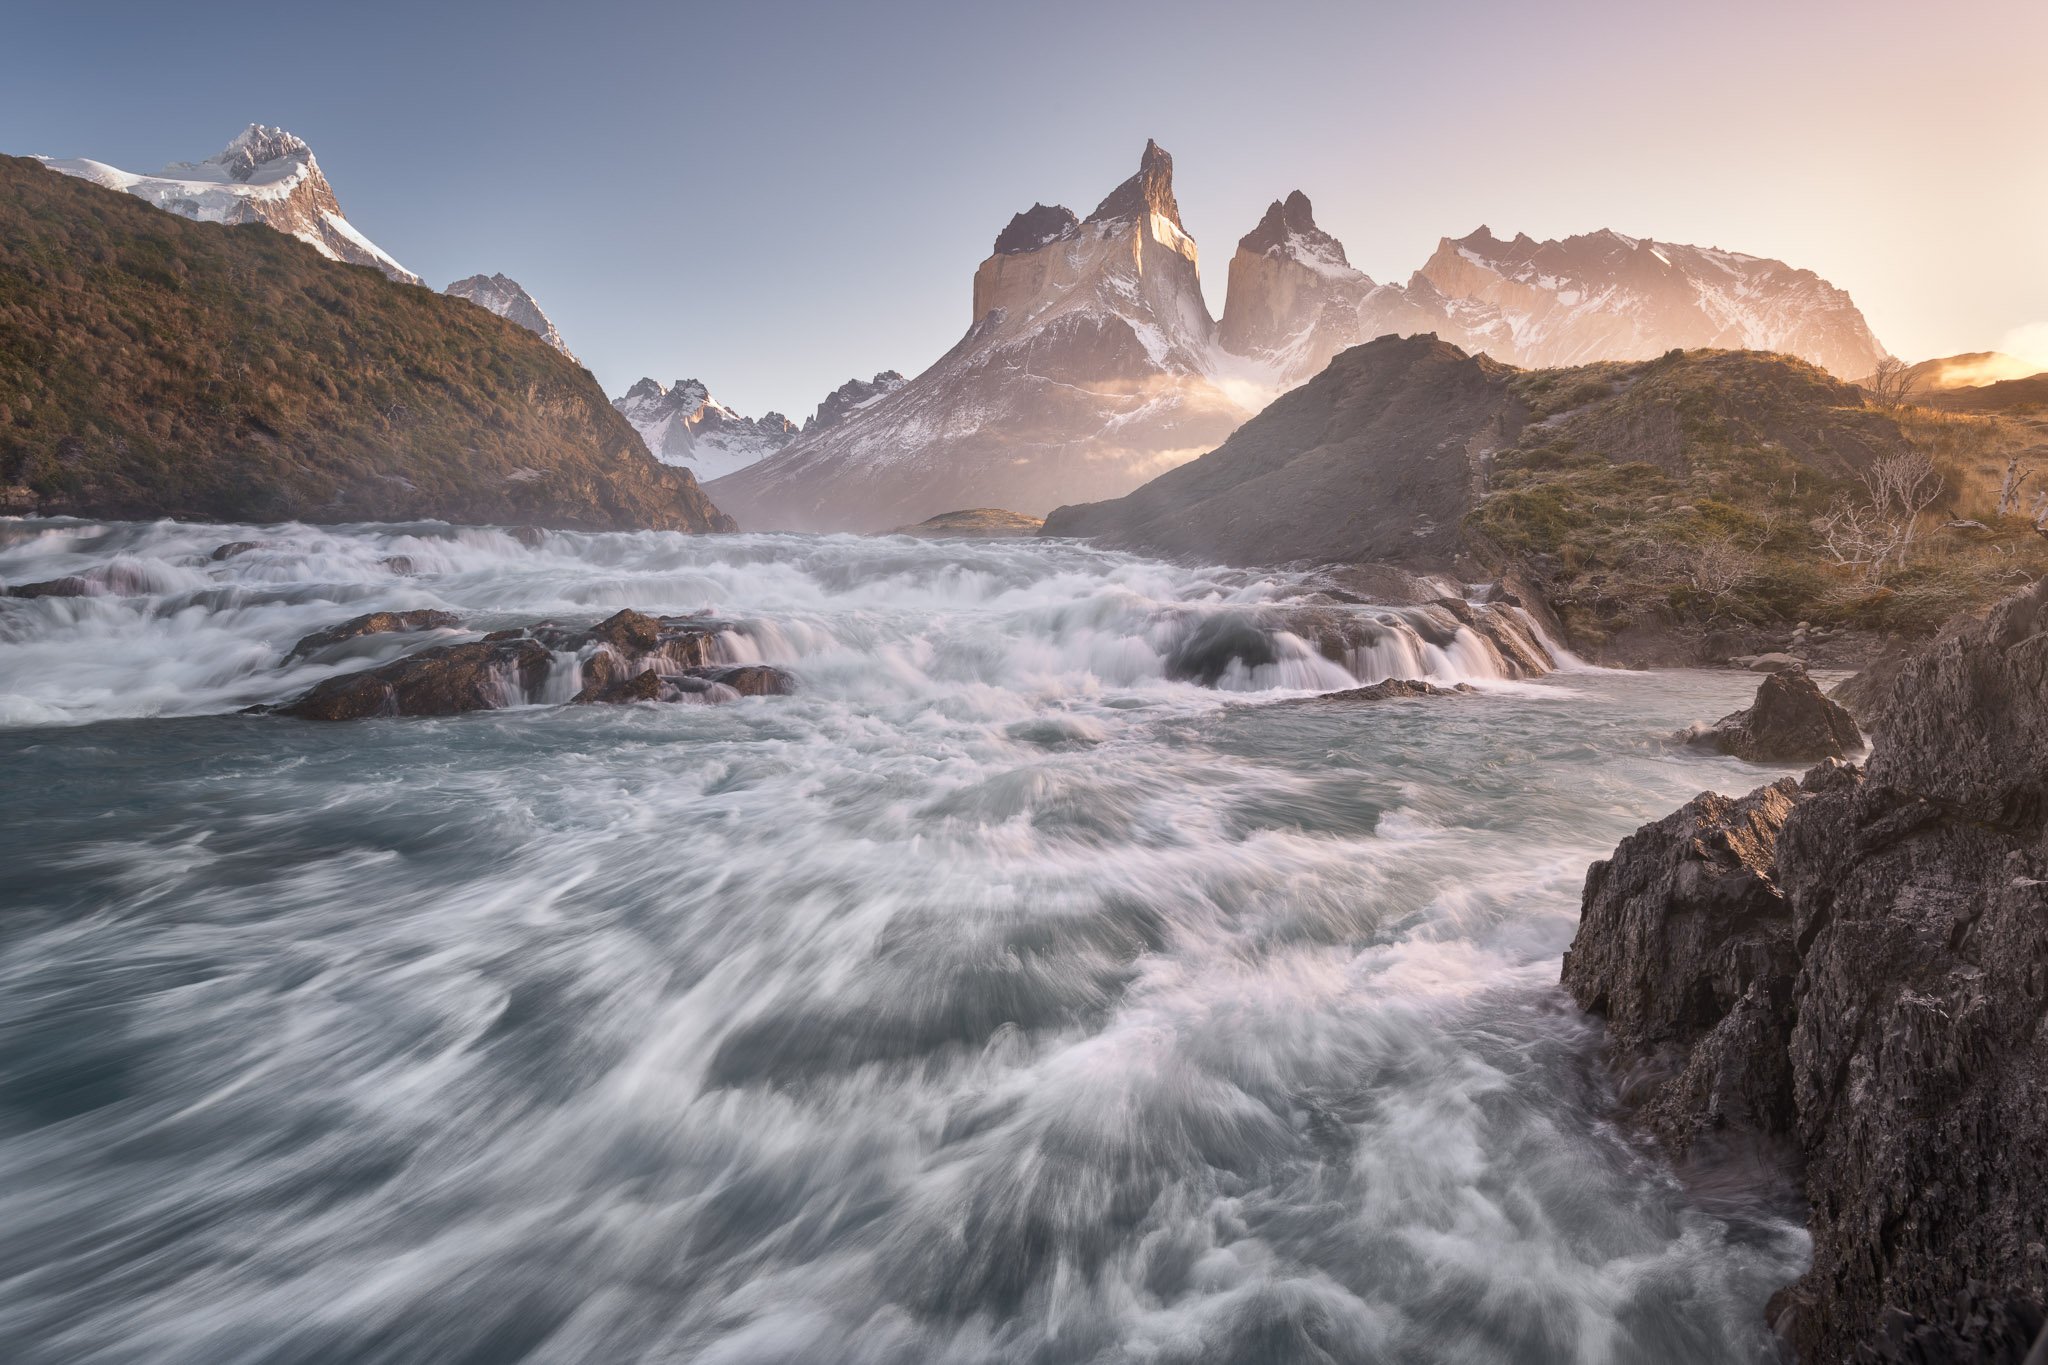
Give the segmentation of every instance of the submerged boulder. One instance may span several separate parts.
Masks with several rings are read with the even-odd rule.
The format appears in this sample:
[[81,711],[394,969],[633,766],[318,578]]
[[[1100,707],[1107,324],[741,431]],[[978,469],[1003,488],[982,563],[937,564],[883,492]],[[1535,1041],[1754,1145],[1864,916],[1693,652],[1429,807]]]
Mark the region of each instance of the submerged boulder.
[[361,615],[335,626],[311,633],[301,638],[286,655],[286,661],[307,657],[339,644],[375,634],[413,633],[444,629],[460,629],[463,618],[451,612],[431,609],[400,611],[380,611]]
[[1580,1005],[1607,1018],[1618,1066],[1651,1076],[1641,1115],[1679,1151],[1707,1134],[1783,1141],[1794,1153],[1811,1210],[1812,1268],[1776,1300],[1776,1320],[1803,1360],[2021,1360],[2048,1298],[2048,903],[2048,583],[2006,600],[1986,619],[1934,644],[1902,667],[1866,767],[1831,762],[1735,801],[1709,795],[1632,836],[1588,874],[1582,920],[1562,977]]
[[1691,745],[1758,763],[1793,763],[1845,757],[1862,746],[1862,740],[1853,717],[1842,706],[1827,698],[1804,671],[1773,673],[1762,682],[1751,707],[1724,717],[1710,727],[1695,727],[1679,737]]
[[796,691],[794,681],[786,671],[766,665],[749,664],[724,667],[688,668],[674,674],[648,670],[618,679],[591,681],[572,700],[575,704],[690,701],[723,701],[749,696],[791,695]]
[[1320,702],[1372,702],[1395,699],[1454,696],[1473,693],[1477,690],[1470,685],[1461,683],[1449,686],[1443,686],[1420,680],[1406,679],[1388,679],[1371,685],[1323,694],[1313,700]]

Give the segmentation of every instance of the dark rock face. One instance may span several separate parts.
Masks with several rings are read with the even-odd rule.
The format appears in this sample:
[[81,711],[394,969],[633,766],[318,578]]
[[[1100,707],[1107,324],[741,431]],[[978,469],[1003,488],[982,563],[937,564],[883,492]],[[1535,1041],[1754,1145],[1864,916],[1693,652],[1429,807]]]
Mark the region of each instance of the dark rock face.
[[2018,1360],[2048,1292],[2048,881],[2048,585],[2036,585],[1904,665],[1866,769],[1833,763],[1735,802],[1707,796],[1634,836],[1589,872],[1584,917],[1563,974],[1574,999],[1609,1018],[1619,1062],[1640,1066],[1669,1050],[1680,1069],[1645,1106],[1651,1126],[1679,1143],[1708,1131],[1783,1135],[1801,1158],[1815,1248],[1812,1270],[1779,1298],[1780,1322],[1804,1360]]
[[339,625],[311,633],[301,638],[286,655],[287,660],[307,657],[337,644],[375,634],[420,632],[432,630],[461,628],[461,617],[451,612],[429,609],[399,612],[381,611],[358,616]]
[[[782,670],[764,665],[720,662],[718,641],[731,624],[697,617],[652,617],[627,608],[589,629],[577,630],[548,622],[493,632],[474,642],[425,649],[383,665],[325,681],[277,712],[308,719],[343,720],[379,716],[449,715],[541,701],[563,654],[576,656],[582,689],[572,698],[576,703],[686,700],[725,701],[744,696],[786,695],[795,691],[794,681]],[[331,644],[385,629],[425,629],[460,622],[445,612],[375,613],[320,633]],[[441,618],[420,626],[379,625],[380,618],[402,623],[406,618]]]
[[1462,521],[1477,499],[1485,457],[1519,430],[1519,407],[1508,388],[1509,370],[1429,336],[1386,337],[1345,352],[1306,385],[1281,397],[1216,449],[1114,501],[1061,507],[1047,517],[1044,535],[1092,537],[1119,549],[1240,564],[1383,561],[1424,569],[1451,568],[1463,550]]
[[993,251],[998,254],[1012,254],[1035,250],[1076,234],[1080,221],[1073,212],[1063,206],[1034,203],[1031,209],[1016,214],[995,240]]
[[1824,695],[1804,671],[1774,672],[1763,681],[1751,707],[1724,717],[1712,726],[1688,732],[1683,737],[1693,745],[1758,763],[1809,762],[1830,758],[1843,758],[1861,746],[1861,737],[1849,712]]
[[1624,840],[1612,857],[1589,867],[1579,932],[1565,958],[1562,982],[1581,1006],[1606,1018],[1612,1046],[1626,1065],[1662,1068],[1668,1078],[1650,1094],[1643,1118],[1681,1155],[1700,1134],[1734,1126],[1766,1135],[1787,1135],[1794,1125],[1790,1076],[1780,1048],[1752,1061],[1747,1045],[1758,1028],[1782,1034],[1796,965],[1791,911],[1773,877],[1777,836],[1803,793],[1790,777],[1738,800],[1708,793]]

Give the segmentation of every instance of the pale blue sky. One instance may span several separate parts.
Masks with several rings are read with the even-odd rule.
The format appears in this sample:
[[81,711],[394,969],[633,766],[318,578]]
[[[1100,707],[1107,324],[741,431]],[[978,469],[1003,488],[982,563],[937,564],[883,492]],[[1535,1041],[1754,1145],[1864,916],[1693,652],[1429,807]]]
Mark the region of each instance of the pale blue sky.
[[930,364],[968,325],[971,273],[1010,214],[1040,199],[1085,211],[1132,168],[1148,135],[1175,154],[1179,198],[1218,307],[1231,248],[1272,198],[1301,187],[1359,266],[1378,278],[1406,278],[1441,237],[1480,225],[1546,236],[1600,228],[1774,255],[1817,270],[1853,292],[1885,344],[1912,358],[1999,345],[2011,331],[2040,323],[2048,352],[2047,5],[2027,0],[1839,3],[1263,4],[707,4],[17,3],[0,22],[0,151],[93,157],[136,171],[212,154],[249,120],[285,125],[311,142],[353,223],[437,287],[468,273],[502,271],[526,283],[612,394],[642,374],[700,377],[741,410],[803,413],[844,377]]

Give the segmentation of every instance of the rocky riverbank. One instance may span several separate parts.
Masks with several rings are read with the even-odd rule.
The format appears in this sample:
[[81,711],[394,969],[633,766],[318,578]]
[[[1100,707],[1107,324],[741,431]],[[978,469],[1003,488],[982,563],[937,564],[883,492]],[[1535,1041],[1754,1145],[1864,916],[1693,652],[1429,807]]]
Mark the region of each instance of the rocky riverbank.
[[1581,1006],[1606,1018],[1617,1065],[1636,1074],[1637,1118],[1682,1159],[1763,1144],[1800,1171],[1811,1210],[1812,1268],[1773,1302],[1774,1322],[1803,1360],[2029,1360],[2048,1291],[2048,903],[2048,585],[2035,585],[1906,662],[1875,707],[1878,738],[1866,766],[1831,761],[1736,800],[1708,793],[1632,836],[1588,872],[1580,931],[1564,962],[1563,983]]

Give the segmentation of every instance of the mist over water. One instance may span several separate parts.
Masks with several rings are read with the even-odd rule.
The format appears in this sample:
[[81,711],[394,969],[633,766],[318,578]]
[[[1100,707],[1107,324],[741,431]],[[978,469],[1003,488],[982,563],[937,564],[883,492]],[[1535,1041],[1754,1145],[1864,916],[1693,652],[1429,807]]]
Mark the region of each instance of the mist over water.
[[[1189,569],[1057,543],[551,534],[534,549],[492,530],[0,523],[0,582],[98,573],[122,595],[0,601],[0,1337],[21,1361],[1725,1362],[1767,1359],[1761,1305],[1807,1255],[1791,1211],[1741,1197],[1701,1204],[1617,1127],[1596,1033],[1554,985],[1587,860],[1704,787],[1743,791],[1775,773],[1671,750],[1660,737],[1746,700],[1742,677],[1578,671],[1506,684],[1470,631],[1434,645],[1389,613],[1382,641],[1338,664],[1265,617],[1309,586],[1289,575]],[[801,693],[718,706],[528,707],[480,715],[325,725],[234,713],[423,641],[364,641],[355,657],[283,664],[299,636],[375,608],[445,607],[478,631],[546,618],[589,622],[623,606],[733,618],[733,649],[791,669]],[[1481,695],[1360,706],[1311,698],[1391,672],[1478,683]],[[1187,682],[1190,644],[1248,621],[1271,648]],[[207,553],[236,539],[266,544],[217,563]]]

